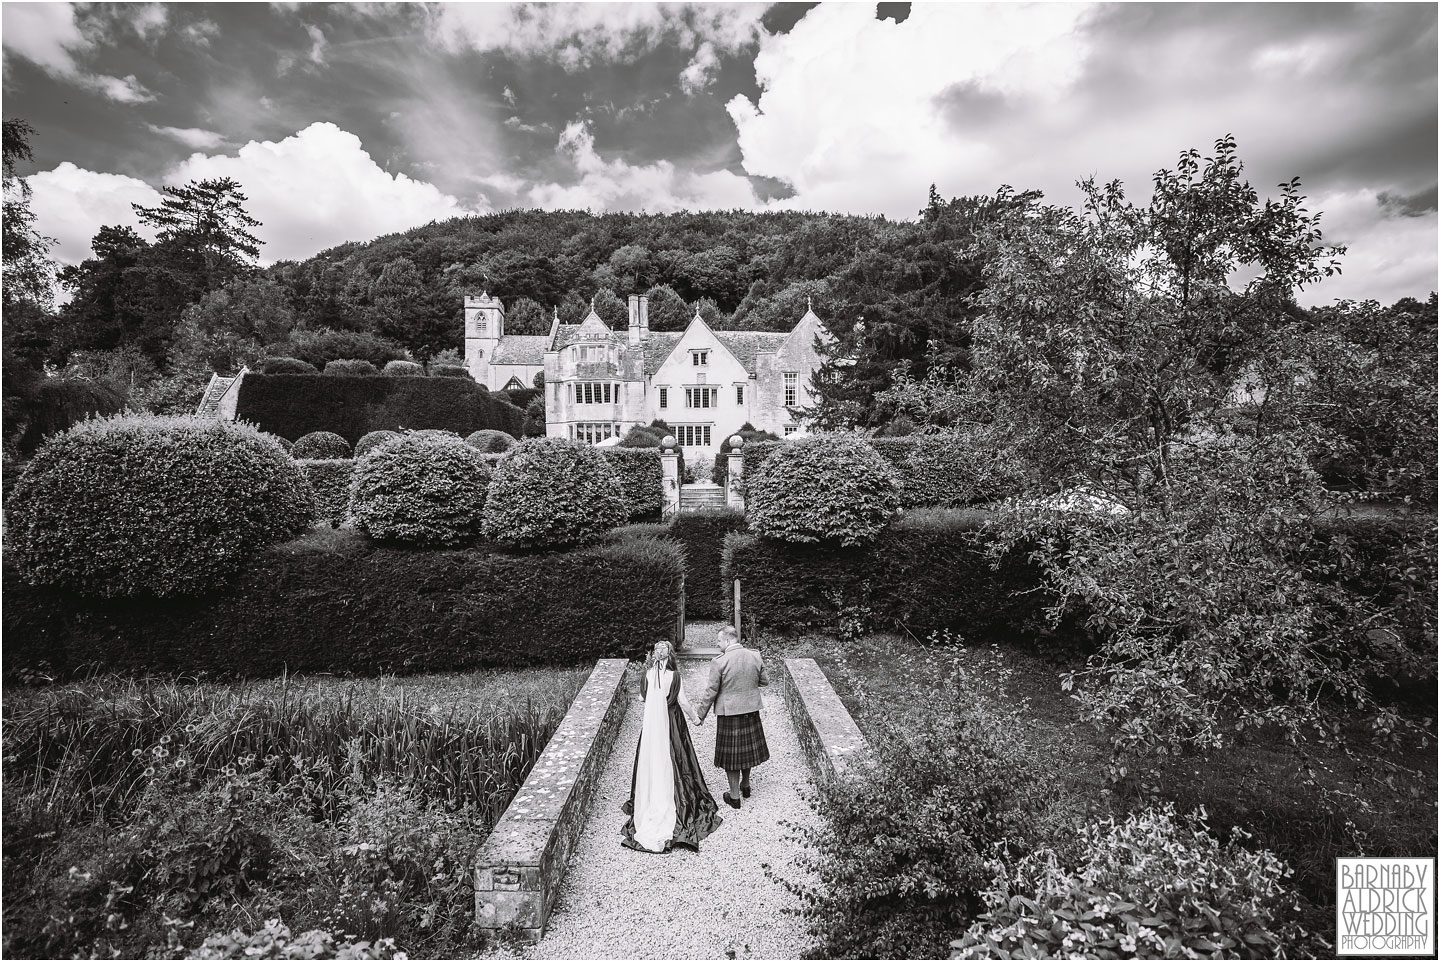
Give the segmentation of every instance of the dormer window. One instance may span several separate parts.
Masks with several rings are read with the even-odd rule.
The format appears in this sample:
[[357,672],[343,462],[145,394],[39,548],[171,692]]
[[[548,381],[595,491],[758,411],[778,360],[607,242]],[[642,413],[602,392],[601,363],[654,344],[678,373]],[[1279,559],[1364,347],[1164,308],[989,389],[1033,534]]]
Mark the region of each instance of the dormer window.
[[704,350],[698,350],[696,351],[691,351],[692,362],[692,366],[701,367],[708,365],[708,351]]

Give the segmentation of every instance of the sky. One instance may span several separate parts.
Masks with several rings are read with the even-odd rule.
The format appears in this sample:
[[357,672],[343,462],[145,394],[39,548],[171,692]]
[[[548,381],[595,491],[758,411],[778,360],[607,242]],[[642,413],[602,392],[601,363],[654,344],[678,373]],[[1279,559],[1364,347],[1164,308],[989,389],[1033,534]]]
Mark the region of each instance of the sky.
[[5,2],[0,8],[4,116],[32,124],[34,162],[23,164],[40,232],[57,240],[57,260],[76,264],[100,225],[139,225],[130,204],[155,205],[160,187],[223,176],[241,183],[269,264],[453,216],[518,208],[650,211],[788,208],[914,218],[934,184],[945,197],[1039,188],[1051,202],[1075,204],[1079,179],[1122,180],[1132,200],[1147,201],[1154,172],[1232,133],[1248,176],[1263,198],[1296,175],[1329,243],[1347,245],[1342,274],[1299,293],[1305,306],[1341,299],[1424,297],[1437,285],[1437,5],[1427,3],[1131,4],[325,4],[279,3],[82,4]]

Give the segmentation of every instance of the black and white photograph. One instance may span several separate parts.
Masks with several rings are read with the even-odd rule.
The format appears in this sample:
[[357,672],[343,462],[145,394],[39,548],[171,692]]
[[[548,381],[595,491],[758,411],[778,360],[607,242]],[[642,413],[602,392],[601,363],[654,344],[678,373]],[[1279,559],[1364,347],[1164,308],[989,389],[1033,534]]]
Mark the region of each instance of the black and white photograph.
[[1440,5],[1433,3],[3,2],[0,569],[0,957],[19,959],[1436,959],[1437,784],[1437,292],[1440,287]]

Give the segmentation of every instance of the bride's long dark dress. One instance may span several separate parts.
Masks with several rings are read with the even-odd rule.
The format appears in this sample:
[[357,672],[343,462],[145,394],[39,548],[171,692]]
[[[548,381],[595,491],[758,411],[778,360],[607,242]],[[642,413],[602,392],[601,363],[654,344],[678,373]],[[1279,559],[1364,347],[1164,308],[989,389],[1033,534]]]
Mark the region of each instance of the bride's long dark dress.
[[[666,698],[669,732],[669,749],[674,773],[675,827],[672,837],[664,846],[667,852],[674,846],[684,846],[699,852],[699,843],[723,824],[716,803],[706,784],[679,700],[681,683],[679,670],[674,670]],[[630,817],[622,830],[622,844],[638,851],[652,851],[636,842],[634,813],[635,777],[639,767],[641,744],[637,743],[630,797],[622,806],[622,811]],[[648,694],[649,672],[642,676],[642,702]]]

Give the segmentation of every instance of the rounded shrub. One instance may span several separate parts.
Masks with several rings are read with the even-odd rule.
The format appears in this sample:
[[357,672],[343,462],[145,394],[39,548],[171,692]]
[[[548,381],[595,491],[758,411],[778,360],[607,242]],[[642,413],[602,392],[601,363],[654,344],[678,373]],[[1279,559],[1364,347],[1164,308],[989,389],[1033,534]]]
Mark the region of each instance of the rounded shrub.
[[356,463],[350,489],[349,511],[357,528],[376,540],[423,547],[451,547],[471,543],[481,534],[491,470],[480,453],[456,437],[415,432],[383,444]]
[[379,430],[369,432],[361,436],[354,448],[354,457],[359,459],[383,443],[401,436],[399,432],[387,430]]
[[41,447],[19,480],[7,504],[10,546],[27,581],[105,597],[137,595],[163,597],[201,594],[220,586],[260,549],[303,532],[313,523],[313,493],[295,463],[277,446],[251,426],[216,419],[127,415],[83,422]]
[[843,436],[813,436],[782,443],[746,483],[746,505],[750,529],[761,536],[792,542],[830,542],[850,546],[868,543],[885,527],[901,505],[894,469],[861,439]]
[[266,432],[260,432],[262,437],[279,445],[282,450],[288,455],[292,450],[295,443],[279,435],[273,434]]
[[472,446],[483,453],[492,454],[507,452],[514,444],[516,440],[503,431],[486,429],[482,429],[471,433],[465,440]]
[[627,521],[628,509],[616,474],[598,451],[580,442],[548,437],[523,440],[512,448],[497,464],[485,513],[484,535],[499,544],[516,549],[546,549],[584,545],[600,541],[609,530]]
[[371,361],[360,359],[336,359],[328,362],[323,371],[323,375],[334,376],[378,376],[380,372]]
[[422,377],[426,375],[423,365],[411,361],[391,360],[384,365],[382,372],[384,376],[399,376]]
[[264,357],[256,362],[255,369],[261,374],[319,374],[318,369],[313,365],[303,360],[291,357],[281,356]]
[[464,366],[449,364],[432,364],[429,369],[430,376],[437,377],[470,377],[468,370]]
[[316,431],[302,436],[294,442],[290,452],[295,459],[330,459],[347,458],[351,456],[350,446],[341,435],[326,431]]

